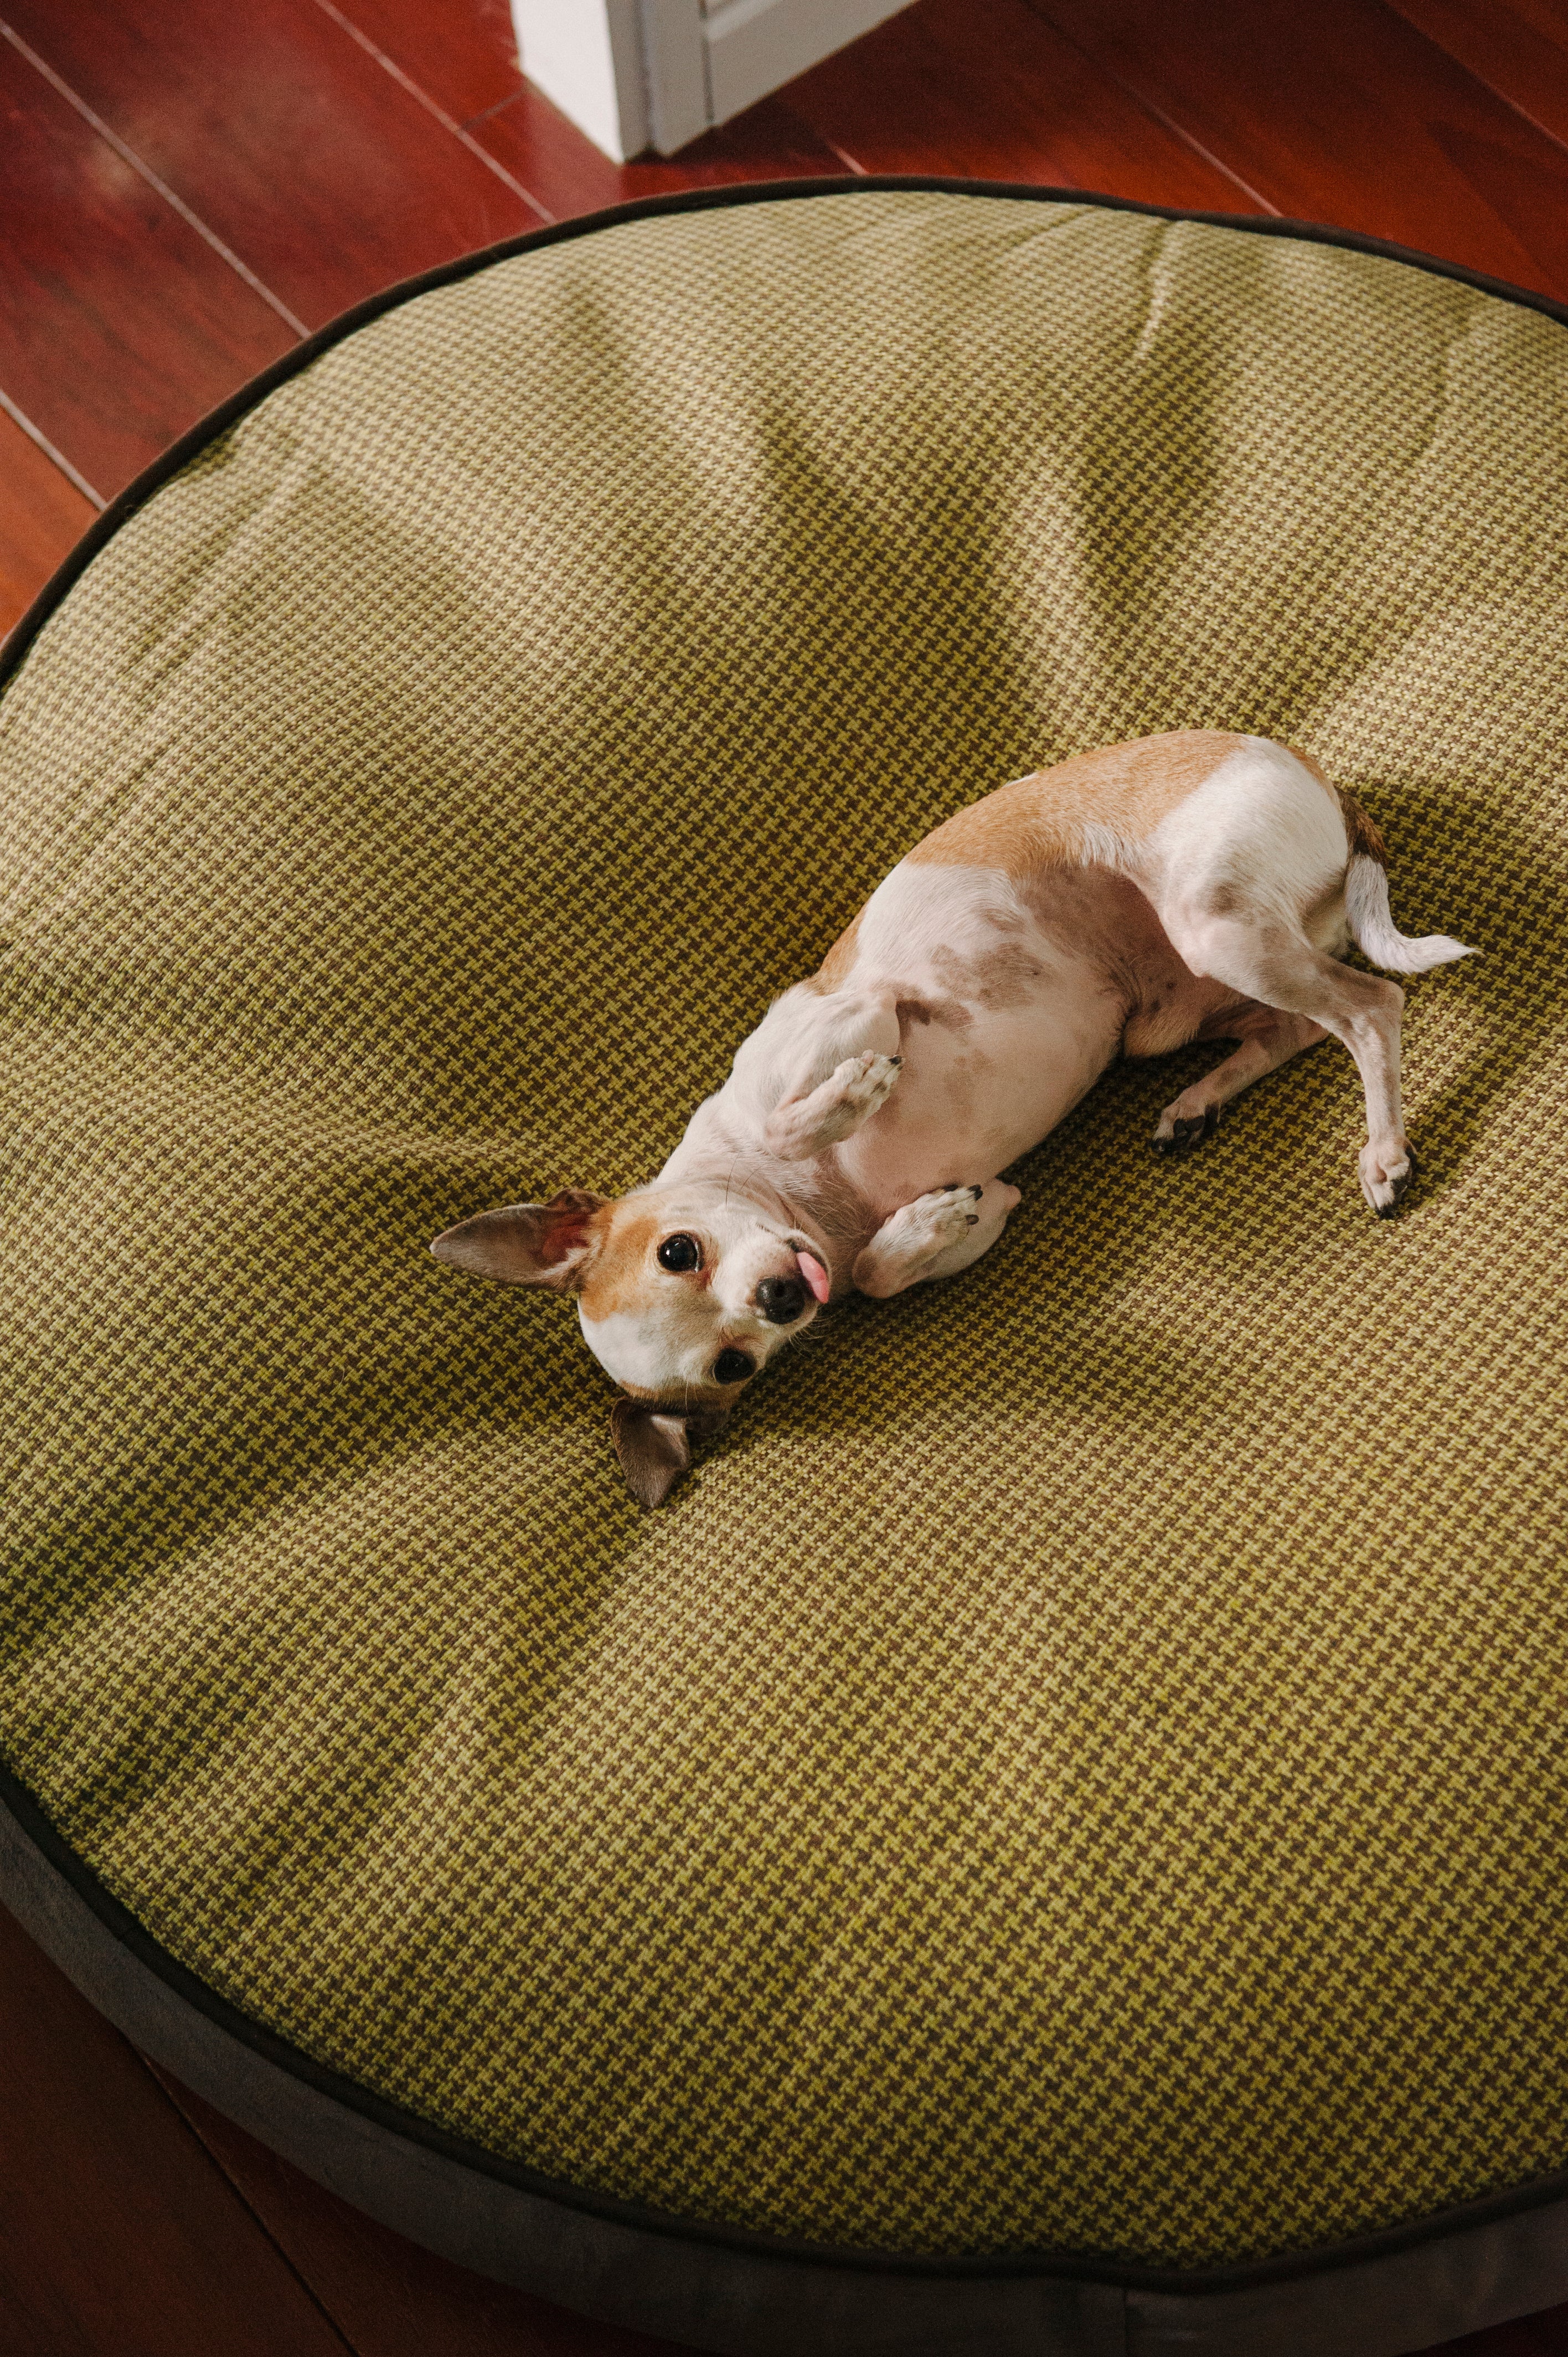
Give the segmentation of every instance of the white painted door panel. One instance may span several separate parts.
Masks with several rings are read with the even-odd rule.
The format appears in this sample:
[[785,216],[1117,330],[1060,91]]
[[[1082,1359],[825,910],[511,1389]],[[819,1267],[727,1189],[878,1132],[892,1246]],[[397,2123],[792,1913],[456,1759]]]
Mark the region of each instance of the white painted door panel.
[[524,72],[607,154],[621,161],[650,145],[672,154],[712,125],[724,122],[908,4],[909,0],[511,0]]
[[618,162],[648,146],[650,136],[638,0],[511,0],[514,27],[525,74],[606,153]]

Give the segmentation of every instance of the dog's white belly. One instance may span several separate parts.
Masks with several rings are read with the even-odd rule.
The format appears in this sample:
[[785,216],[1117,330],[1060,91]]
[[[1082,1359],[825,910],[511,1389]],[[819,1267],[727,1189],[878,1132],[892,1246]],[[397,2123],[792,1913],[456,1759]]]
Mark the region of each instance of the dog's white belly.
[[1126,1011],[1090,957],[1067,950],[1045,933],[1005,877],[991,869],[900,867],[878,889],[864,916],[850,991],[890,1004],[897,1017],[902,1065],[897,1086],[875,1116],[836,1150],[843,1169],[882,1214],[947,1182],[978,1183],[991,1178],[1038,1142],[1086,1092],[1116,1053]]
[[1058,1124],[1101,1074],[1114,1054],[1119,1028],[1077,996],[1063,995],[1003,1013],[948,1001],[948,1009],[971,1017],[963,1029],[907,1023],[901,1037],[902,1070],[897,1087],[874,1117],[836,1150],[843,1169],[881,1215],[934,1188],[950,1183],[983,1183],[1007,1168]]

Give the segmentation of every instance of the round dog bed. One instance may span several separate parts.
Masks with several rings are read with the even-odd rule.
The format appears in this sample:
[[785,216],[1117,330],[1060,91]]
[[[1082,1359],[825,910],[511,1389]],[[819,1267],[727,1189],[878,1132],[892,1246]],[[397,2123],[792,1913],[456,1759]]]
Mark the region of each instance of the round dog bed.
[[[1568,2296],[1561,1311],[1568,336],[1548,303],[1289,223],[1204,221],[1039,192],[860,182],[690,198],[553,230],[395,290],[274,369],[133,489],[18,633],[1,712],[10,1543],[1,1708],[7,1899],[100,2005],[213,2100],[350,2196],[458,2259],[717,2352],[1395,2352]],[[1355,1070],[1330,1047],[1258,1086],[1203,1153],[1171,1168],[1148,1150],[1173,1065],[1121,1066],[1018,1173],[1026,1205],[971,1275],[821,1320],[656,1515],[626,1493],[570,1304],[477,1286],[430,1259],[434,1234],[489,1204],[649,1178],[770,996],[810,970],[885,869],[935,821],[1006,778],[1089,746],[1187,726],[1247,729],[1295,742],[1368,806],[1393,848],[1395,919],[1481,945],[1482,958],[1411,987],[1404,1038],[1420,1189],[1386,1226],[1360,1205]]]

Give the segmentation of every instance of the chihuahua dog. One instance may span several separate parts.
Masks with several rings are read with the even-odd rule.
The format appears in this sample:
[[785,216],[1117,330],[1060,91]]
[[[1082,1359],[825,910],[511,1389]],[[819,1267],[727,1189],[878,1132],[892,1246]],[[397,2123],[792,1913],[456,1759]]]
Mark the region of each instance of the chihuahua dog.
[[1416,1168],[1401,1117],[1399,986],[1340,962],[1352,939],[1375,965],[1416,974],[1471,952],[1447,936],[1405,939],[1391,923],[1383,842],[1365,813],[1307,758],[1271,740],[1225,732],[1177,732],[1089,753],[1001,787],[935,829],[891,871],[813,974],[775,1001],[653,1183],[617,1200],[578,1189],[467,1218],[433,1243],[436,1257],[487,1278],[575,1293],[588,1348],[626,1393],[611,1412],[614,1441],[631,1490],[645,1506],[660,1504],[690,1462],[692,1442],[721,1428],[748,1382],[834,1297],[852,1288],[878,1298],[964,1270],[993,1243],[1021,1196],[1000,1174],[1056,1126],[1118,1054],[1149,1058],[1195,1040],[1233,1040],[1234,1051],[1164,1110],[1155,1147],[1180,1153],[1213,1134],[1222,1107],[1255,1080],[1331,1033],[1354,1058],[1364,1087],[1369,1139],[1359,1157],[1360,1189],[1374,1214],[1392,1214]]

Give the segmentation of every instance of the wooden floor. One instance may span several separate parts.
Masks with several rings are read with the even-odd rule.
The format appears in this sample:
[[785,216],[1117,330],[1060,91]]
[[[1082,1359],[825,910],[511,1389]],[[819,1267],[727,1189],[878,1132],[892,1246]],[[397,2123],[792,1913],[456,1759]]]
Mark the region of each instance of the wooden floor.
[[1568,0],[951,0],[918,4],[677,158],[612,166],[521,80],[502,0],[0,0],[0,630],[8,626],[101,504],[193,420],[301,336],[367,294],[464,250],[635,194],[775,176],[919,170],[1078,187],[1193,208],[1304,217],[1370,231],[1568,299]]
[[[922,0],[678,159],[612,166],[521,80],[503,0],[0,0],[0,629],[7,628],[102,504],[180,431],[304,333],[377,288],[472,247],[638,194],[752,178],[908,170],[1066,185],[1191,208],[1310,218],[1381,235],[1568,300],[1568,0]],[[5,1918],[0,1915],[0,2352],[19,2357],[652,2357],[670,2344],[585,2323],[449,2267],[356,2215],[201,2106],[98,2019]],[[1451,2343],[1450,2357],[1568,2357],[1568,2308]]]

